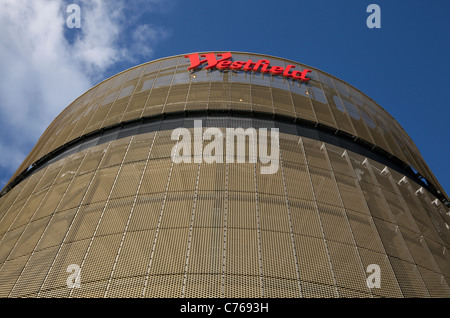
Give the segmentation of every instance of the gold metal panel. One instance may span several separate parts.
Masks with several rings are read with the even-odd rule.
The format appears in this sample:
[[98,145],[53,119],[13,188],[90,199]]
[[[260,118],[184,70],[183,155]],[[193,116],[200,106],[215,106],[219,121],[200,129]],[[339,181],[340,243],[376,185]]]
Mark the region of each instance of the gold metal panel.
[[176,274],[178,275],[154,275],[149,277],[145,290],[143,293],[143,297],[154,298],[178,298],[182,297],[182,292],[184,277],[184,275]]
[[36,211],[37,208],[40,204],[42,200],[46,193],[44,192],[40,192],[36,194],[33,194],[29,197],[17,216],[17,217],[11,225],[12,228],[15,228],[25,224],[28,223]]
[[287,192],[289,200],[292,198],[296,198],[306,200],[314,200],[314,195],[313,190],[311,184],[309,172],[306,166],[298,164],[292,164],[288,162],[284,162],[283,166],[285,179],[286,183]]
[[252,105],[252,110],[257,111],[259,111],[267,113],[273,113],[274,111],[272,100],[271,90],[266,87],[253,85],[251,89]]
[[38,291],[42,285],[55,256],[58,248],[57,247],[53,247],[45,250],[34,253],[30,258],[23,271],[19,277],[14,287],[11,291],[9,297],[36,297]]
[[389,260],[397,278],[400,287],[404,297],[408,298],[417,297],[430,297],[430,295],[424,284],[418,268],[415,264],[411,263],[398,259],[394,257],[389,257]]
[[401,231],[398,226],[392,223],[386,222],[376,218],[373,219],[387,254],[394,257],[413,263],[414,261],[412,258],[408,248],[404,241]]
[[289,214],[288,207],[284,196],[281,197],[264,194],[258,194],[258,203],[260,226],[261,230],[291,233]]
[[23,226],[6,232],[2,238],[1,245],[2,243],[2,249],[0,249],[0,263],[1,263],[5,262],[13,249],[17,242],[20,238],[24,229],[25,229],[26,225],[23,225]]
[[254,193],[255,191],[255,164],[244,162],[246,163],[240,163],[228,164],[228,190],[231,191],[249,192]]
[[327,243],[334,275],[337,286],[354,291],[369,294],[371,293],[366,283],[367,275],[363,267],[356,249],[354,246],[344,244],[331,241],[328,240]]
[[389,191],[382,189],[381,191],[385,198],[391,212],[398,225],[412,230],[417,230],[413,220],[409,215],[409,211],[406,210],[402,203],[401,197]]
[[207,274],[209,275],[201,274],[189,274],[186,276],[185,291],[182,297],[191,298],[220,298],[222,295],[222,274]]
[[67,180],[52,186],[47,190],[49,194],[45,197],[36,212],[33,218],[35,220],[45,216],[51,215],[55,210],[60,202],[69,184],[69,180]]
[[450,254],[447,247],[440,244],[439,243],[425,237],[423,239],[429,249],[435,260],[448,284],[450,284],[450,268],[448,265],[450,261]]
[[290,95],[289,91],[279,89],[275,88],[272,88],[272,92],[273,102],[275,109],[275,111],[284,114],[289,115],[293,117],[295,116],[295,112],[293,103],[291,95]]
[[333,286],[335,285],[331,266],[328,255],[327,248],[323,239],[321,239],[300,235],[294,235],[295,246],[300,248],[296,249],[298,261],[298,265],[300,273],[300,280],[305,281]]
[[280,156],[283,162],[289,162],[299,164],[306,164],[303,154],[303,151],[301,143],[301,137],[293,135],[283,134],[283,133],[279,135],[280,147]]
[[194,202],[194,192],[190,193],[168,193],[161,219],[160,227],[169,229],[174,228],[189,228],[191,224]]
[[27,200],[21,200],[13,205],[7,212],[0,222],[0,233],[4,233],[10,229],[12,224],[15,220],[18,217],[19,213],[25,204]]
[[[189,257],[187,263],[187,271],[188,275],[197,274],[211,277],[211,278],[215,277],[215,286],[220,285],[221,283],[220,275],[222,274],[223,266],[223,255],[224,251],[223,247],[224,243],[224,232],[222,228],[197,228],[192,228],[192,234],[190,239],[189,252]],[[216,291],[220,292],[220,288]]]
[[145,162],[137,162],[135,163],[125,164],[122,166],[113,190],[111,194],[111,199],[114,199],[124,197],[135,196],[142,176],[145,165]]
[[358,181],[356,178],[343,175],[335,172],[335,176],[342,201],[345,208],[350,210],[357,211],[361,213],[369,214],[369,213],[365,199],[358,185]]
[[[76,272],[66,272],[69,265],[75,264],[81,266],[86,252],[91,241],[87,239],[85,240],[79,241],[62,245],[55,260],[46,277],[39,294],[39,297],[69,297],[73,289],[67,287],[67,280],[71,274]],[[80,276],[81,288],[84,289],[86,283],[83,269],[81,269]]]
[[224,191],[226,186],[225,182],[226,172],[226,163],[218,163],[212,162],[214,163],[206,164],[208,163],[201,164],[199,177],[198,190],[201,191]]
[[99,167],[100,169],[117,165],[122,163],[129,144],[131,139],[131,137],[125,137],[127,138],[122,138],[111,142],[110,146],[105,154],[100,166]]
[[127,98],[123,98],[117,101],[112,105],[110,110],[108,114],[104,120],[101,127],[106,127],[119,123],[124,113],[130,99],[129,97]]
[[290,233],[283,233],[272,231],[266,231],[262,230],[260,235],[261,245],[261,254],[262,274],[266,277],[272,277],[295,280],[297,279],[297,270],[296,261],[294,254],[293,240]]
[[29,258],[29,255],[25,255],[14,259],[13,260],[7,261],[1,266],[0,275],[0,297],[5,298],[9,296],[9,294],[14,286],[24,267]]
[[422,267],[418,265],[419,272],[431,297],[438,298],[443,298],[447,297],[450,293],[450,288],[448,284],[443,277],[441,273],[438,273]]
[[51,218],[44,232],[42,237],[39,242],[36,246],[37,251],[45,249],[49,247],[58,246],[62,243],[65,236],[75,216],[77,209],[75,208],[73,209],[67,210],[59,213],[55,213]]
[[353,235],[349,226],[348,220],[346,215],[343,209],[341,208],[320,203],[318,203],[318,209],[324,233],[325,239],[345,243],[350,245],[354,245]]
[[300,289],[298,280],[279,279],[281,278],[263,277],[263,289],[265,298],[296,298],[300,297]]
[[162,206],[163,198],[163,193],[156,196],[148,196],[140,195],[137,197],[132,216],[131,217],[128,229],[128,231],[140,231],[145,230],[156,229],[158,224]]
[[136,277],[128,277],[112,279],[108,284],[109,284],[105,297],[112,298],[137,298],[142,297],[142,291],[144,284],[145,277],[141,276]]
[[188,98],[186,106],[186,110],[195,109],[206,109],[207,105],[208,96],[209,90],[209,85],[204,83],[203,84],[199,83],[192,83],[190,87]]
[[331,170],[326,153],[326,151],[323,143],[319,141],[306,138],[302,138],[303,145],[307,160],[309,166],[313,167],[317,167],[323,169]]
[[327,155],[331,164],[331,168],[335,174],[340,173],[348,176],[355,177],[355,173],[350,163],[347,158],[347,151],[344,149],[330,144],[326,144]]
[[[90,282],[99,281],[104,281],[109,279],[110,275],[117,253],[122,235],[122,233],[118,234],[103,236],[95,236],[92,241],[92,243],[86,253],[84,262],[81,265],[82,283],[87,284]],[[75,288],[74,289],[73,297],[77,297],[78,291],[84,294],[82,290]],[[99,294],[99,297],[103,297],[103,294]]]
[[307,298],[334,298],[338,297],[337,289],[336,287],[332,285],[328,285],[320,283],[313,283],[306,281],[302,281],[301,283],[302,293],[302,297]]
[[240,297],[248,298],[253,298],[255,297],[259,298],[264,296],[261,291],[261,284],[260,277],[255,275],[244,275],[246,276],[238,275],[225,275],[224,280],[224,298],[242,298]]
[[70,225],[65,242],[73,242],[91,238],[94,234],[96,228],[101,216],[105,203],[100,201],[99,203],[91,204],[82,206],[77,210],[71,225]]
[[251,86],[249,85],[235,83],[231,83],[230,87],[230,91],[232,108],[250,110],[252,109],[251,102]]
[[178,164],[174,164],[173,167],[172,172],[168,189],[169,192],[174,192],[181,191],[185,192],[190,191],[194,191],[196,187],[197,175],[198,175],[199,165],[197,164],[190,164],[180,163]]
[[177,228],[175,229],[160,229],[157,235],[155,248],[149,271],[151,276],[157,275],[180,274],[185,274],[186,257],[188,249],[189,232],[189,228]]
[[[147,272],[148,268],[153,244],[155,237],[155,230],[146,230],[144,231],[127,232],[125,235],[118,259],[114,270],[112,283],[110,287],[112,288],[116,287],[119,291],[121,286],[118,283],[117,279],[125,277],[140,276],[142,277],[140,287],[141,292],[144,285],[144,276]],[[109,296],[113,296],[110,293]]]
[[228,195],[227,223],[227,228],[246,229],[258,229],[258,221],[255,194],[247,193],[241,193],[237,192],[235,193],[229,192]]
[[323,231],[317,208],[315,203],[311,201],[297,200],[289,200],[289,207],[290,213],[293,232],[294,234],[298,234],[306,236],[310,236],[318,238],[324,238]]
[[159,193],[164,193],[166,189],[169,174],[171,165],[170,161],[166,159],[161,159],[159,160],[150,160],[144,173],[143,179],[140,190],[140,194]]
[[131,207],[135,197],[120,198],[122,199],[112,200],[108,201],[108,203],[105,209],[100,223],[99,223],[96,235],[99,236],[114,234],[119,233],[123,233],[125,229],[131,211]]
[[383,195],[380,191],[378,187],[372,184],[365,182],[360,181],[359,183],[370,211],[371,215],[377,218],[390,222],[395,223],[395,220],[390,212],[389,207],[385,200]]
[[353,238],[358,248],[360,247],[378,252],[379,253],[386,253],[384,248],[377,229],[371,217],[365,214],[348,210],[346,212],[353,236]]
[[314,167],[310,167],[310,174],[315,196],[316,200],[319,202],[335,206],[341,207],[342,203],[335,181],[330,171]]
[[175,85],[171,87],[164,110],[165,112],[169,112],[179,110],[184,110],[190,85],[188,84],[183,84],[179,85]]
[[[358,248],[358,252],[360,256],[363,268],[367,269],[369,265],[374,264],[380,266],[381,280],[381,288],[372,288],[371,291],[374,297],[380,297],[399,298],[404,297],[397,280],[396,273],[394,272],[388,257],[384,253],[377,253],[371,250],[368,250],[364,248]],[[367,277],[369,277],[370,273],[366,273]]]
[[421,266],[436,272],[440,272],[439,268],[433,259],[430,251],[426,245],[425,241],[421,234],[402,228],[400,228],[401,232],[409,251],[413,258],[415,263]]
[[258,245],[258,236],[256,231],[247,229],[227,227],[227,233],[225,245],[225,273],[230,274],[242,275],[246,277],[251,276],[259,277],[260,273]]
[[171,134],[172,132],[168,130],[164,130],[166,131],[159,131],[157,135],[153,145],[152,150],[150,157],[150,159],[156,159],[165,158],[169,159],[171,155],[172,149],[176,144],[176,141],[172,140],[171,139]]
[[90,204],[96,202],[105,202],[109,195],[111,190],[119,168],[117,165],[113,167],[106,168],[97,172],[92,181],[90,185],[89,190],[87,190],[86,197],[83,204]]
[[24,230],[21,234],[20,238],[17,242],[15,246],[8,257],[8,259],[13,259],[23,255],[30,254],[34,249],[51,217],[45,217],[47,218],[42,218],[26,225]]
[[196,203],[195,214],[193,222],[193,227],[210,228],[214,235],[218,235],[218,233],[222,231],[225,221],[225,197],[224,192],[213,192],[199,191],[197,195]]
[[75,176],[74,180],[67,189],[65,194],[58,206],[56,210],[57,212],[62,211],[73,208],[78,207],[81,202],[92,179],[94,172],[90,172],[79,176]]

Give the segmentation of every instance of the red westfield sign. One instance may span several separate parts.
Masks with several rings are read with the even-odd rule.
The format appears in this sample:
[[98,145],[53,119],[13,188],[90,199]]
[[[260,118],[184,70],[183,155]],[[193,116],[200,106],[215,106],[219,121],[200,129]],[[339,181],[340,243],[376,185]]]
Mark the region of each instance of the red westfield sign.
[[[215,53],[209,53],[200,55],[198,54],[191,54],[184,56],[190,59],[191,66],[187,70],[192,70],[198,67],[203,63],[207,63],[206,69],[216,68],[220,70],[228,69],[249,71],[266,73],[270,73],[274,75],[281,75],[287,78],[291,78],[305,82],[311,79],[305,76],[312,71],[307,69],[302,71],[296,70],[292,70],[296,67],[293,65],[287,65],[286,68],[278,66],[270,66],[270,61],[265,59],[254,62],[251,59],[246,62],[240,61],[231,61],[232,55],[229,51],[226,53],[220,53],[216,55],[221,58],[218,60]],[[205,59],[200,59],[201,57]]]

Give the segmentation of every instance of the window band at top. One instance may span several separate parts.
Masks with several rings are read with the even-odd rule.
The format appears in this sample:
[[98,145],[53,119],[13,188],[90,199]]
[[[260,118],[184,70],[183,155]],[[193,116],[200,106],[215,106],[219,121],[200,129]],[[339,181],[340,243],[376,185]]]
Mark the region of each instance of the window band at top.
[[[254,62],[251,59],[246,62],[240,61],[230,61],[233,55],[229,52],[216,54],[222,58],[218,60],[215,53],[209,53],[200,55],[198,54],[190,54],[185,56],[185,58],[189,58],[191,65],[187,70],[194,70],[207,61],[208,65],[204,69],[210,69],[215,67],[220,70],[223,70],[228,68],[234,70],[240,70],[258,72],[261,67],[260,73],[270,73],[274,75],[281,75],[288,78],[292,78],[303,82],[307,82],[311,79],[305,76],[312,71],[307,69],[302,71],[296,70],[289,72],[296,67],[290,64],[284,68],[280,66],[272,66],[269,70],[270,61],[265,59]],[[206,58],[200,61],[200,57]]]

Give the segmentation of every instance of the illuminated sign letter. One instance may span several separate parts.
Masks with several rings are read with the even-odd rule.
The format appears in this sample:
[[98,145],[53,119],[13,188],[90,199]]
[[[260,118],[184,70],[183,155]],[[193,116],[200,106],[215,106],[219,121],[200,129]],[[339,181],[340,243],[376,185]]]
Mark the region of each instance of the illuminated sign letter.
[[226,60],[231,59],[232,56],[230,52],[226,52],[228,53],[220,53],[216,55],[222,57],[219,61],[218,59],[217,61],[215,53],[209,53],[201,55],[201,57],[205,57],[205,59],[201,61],[198,54],[194,54],[186,55],[185,57],[190,59],[191,65],[188,69],[189,70],[197,68],[201,64],[205,62],[209,63],[207,64],[209,65],[205,68],[208,69],[215,67],[219,62]]

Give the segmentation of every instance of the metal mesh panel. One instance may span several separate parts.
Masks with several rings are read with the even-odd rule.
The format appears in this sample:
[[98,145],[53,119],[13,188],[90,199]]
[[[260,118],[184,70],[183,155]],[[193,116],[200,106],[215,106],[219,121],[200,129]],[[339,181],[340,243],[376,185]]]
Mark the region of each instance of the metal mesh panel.
[[[429,180],[435,180],[414,145],[394,120],[379,107],[343,82],[313,70],[311,82],[307,84],[255,73],[206,71],[188,72],[186,58],[179,56],[138,67],[109,78],[75,102],[56,119],[21,166],[19,173],[53,149],[96,129],[143,117],[181,111],[214,109],[255,111],[301,119],[294,123],[279,119],[249,119],[234,112],[231,118],[206,114],[204,127],[280,127],[280,159],[278,169],[272,174],[261,174],[261,168],[268,165],[244,156],[245,163],[235,162],[211,163],[205,162],[173,163],[170,154],[177,141],[170,139],[173,128],[183,126],[192,134],[192,119],[142,119],[142,124],[128,123],[74,146],[20,183],[0,199],[0,297],[356,297],[445,297],[450,295],[450,261],[445,211],[432,206],[433,195],[400,173],[376,161],[381,156],[367,147],[358,146],[340,135],[339,130],[373,143],[415,167]],[[82,287],[71,289],[66,286],[69,264],[80,265]],[[381,270],[381,288],[368,288],[366,267],[377,263]],[[325,133],[322,129],[302,126],[303,120],[324,124],[336,130],[336,135]],[[277,66],[288,63],[277,59]],[[224,154],[231,144],[224,143]],[[256,60],[258,56],[239,56]],[[248,140],[242,146],[249,149]]]

